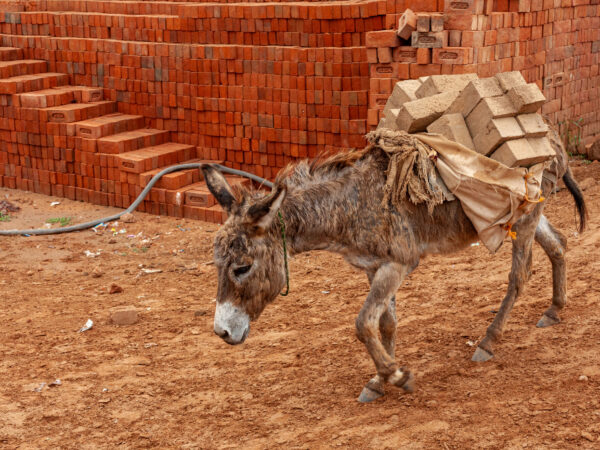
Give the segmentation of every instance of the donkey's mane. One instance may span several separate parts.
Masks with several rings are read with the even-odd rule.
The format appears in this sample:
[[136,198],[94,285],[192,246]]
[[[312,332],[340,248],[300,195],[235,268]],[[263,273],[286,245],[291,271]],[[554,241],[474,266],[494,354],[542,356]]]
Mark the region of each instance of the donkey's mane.
[[[275,186],[284,187],[289,190],[294,188],[301,187],[320,191],[332,186],[330,182],[343,184],[345,176],[350,172],[344,170],[355,166],[355,163],[362,159],[374,146],[369,145],[363,149],[354,149],[348,152],[339,153],[328,156],[323,154],[313,159],[307,159],[291,162],[279,171],[274,181]],[[250,204],[265,196],[264,190],[239,185],[231,186],[232,192],[237,201],[242,204]]]
[[348,152],[339,153],[329,156],[321,155],[311,160],[306,159],[290,163],[279,172],[275,180],[275,185],[284,185],[288,187],[297,186],[316,181],[327,181],[338,177],[344,169],[352,167],[369,152],[372,146],[368,146],[363,149],[355,149]]

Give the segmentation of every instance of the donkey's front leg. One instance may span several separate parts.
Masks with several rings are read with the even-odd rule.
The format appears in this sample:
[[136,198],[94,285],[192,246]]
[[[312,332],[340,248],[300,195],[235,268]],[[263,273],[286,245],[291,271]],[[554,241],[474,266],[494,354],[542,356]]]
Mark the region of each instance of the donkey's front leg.
[[412,391],[412,377],[409,371],[403,371],[398,369],[394,359],[393,348],[389,352],[390,340],[386,339],[388,345],[384,346],[379,337],[380,322],[383,315],[387,313],[392,298],[407,274],[406,266],[394,263],[387,263],[379,268],[372,277],[370,291],[356,321],[357,335],[358,339],[364,343],[375,364],[377,371],[377,376],[368,383],[359,398],[361,402],[371,401],[383,395],[383,383],[387,381],[406,390]]
[[[392,296],[388,306],[380,317],[379,324],[379,328],[382,344],[391,358],[394,359],[395,355],[396,329],[397,322],[395,309],[396,305],[395,296]],[[385,394],[385,381],[380,375],[376,375],[365,386],[359,397],[359,401],[364,403],[373,401]],[[372,282],[372,276],[370,276],[368,281]]]

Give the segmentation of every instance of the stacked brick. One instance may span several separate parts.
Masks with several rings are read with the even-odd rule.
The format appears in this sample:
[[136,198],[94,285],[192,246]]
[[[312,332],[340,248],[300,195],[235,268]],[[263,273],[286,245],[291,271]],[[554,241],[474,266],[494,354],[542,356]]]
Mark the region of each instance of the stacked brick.
[[200,147],[204,158],[227,160],[233,166],[271,178],[282,166],[299,157],[311,157],[323,151],[335,151],[363,146],[368,105],[369,71],[364,45],[365,31],[382,27],[385,1],[369,1],[359,4],[240,5],[186,4],[159,2],[53,1],[42,2],[47,10],[5,14],[5,23],[0,25],[4,45],[24,48],[27,54],[49,61],[51,70],[73,74],[73,83],[105,87],[105,98],[119,102],[119,111],[147,116],[151,126],[172,131],[177,141]]
[[[84,86],[69,86],[67,74],[46,72],[47,62],[22,59],[21,48],[0,48],[0,101],[1,105],[0,134],[0,185],[106,205],[124,207],[129,205],[160,169],[178,163],[199,161],[196,146],[170,142],[170,132],[146,127],[143,116],[117,113],[117,102],[104,100],[102,89]],[[155,213],[218,222],[225,220],[225,214],[209,194],[198,170],[189,170],[167,175],[152,190],[139,209]],[[246,183],[238,178],[231,178],[231,184]]]
[[476,74],[453,75],[435,75],[416,80],[398,81],[384,111],[386,116],[381,120],[380,127],[412,133],[425,131],[440,134],[451,140],[511,167],[527,167],[547,160],[556,155],[547,136],[548,127],[538,112],[545,102],[545,98],[535,83],[527,84],[520,72],[507,72],[488,78],[478,78]]
[[[291,160],[364,146],[363,135],[398,106],[386,102],[399,81],[446,74],[476,74],[483,79],[501,72],[519,71],[528,83],[537,83],[547,99],[541,109],[555,124],[566,119],[582,119],[582,139],[588,144],[600,131],[600,6],[596,0],[384,0],[245,3],[149,0],[143,2],[99,0],[0,0],[0,46],[20,49],[20,60],[47,61],[47,73],[2,84],[0,96],[0,184],[23,187],[47,191],[48,177],[37,169],[56,173],[64,190],[85,189],[75,196],[100,203],[121,205],[132,199],[144,184],[141,175],[119,165],[121,154],[170,143],[186,146],[175,160],[189,157],[218,161],[269,178]],[[112,114],[134,116],[155,132],[144,135],[139,127],[108,130],[119,137],[86,135],[71,124],[91,120],[96,130],[103,127],[95,119]],[[145,210],[181,214],[186,195],[156,191]],[[17,104],[13,90],[25,93],[59,86],[82,86],[98,88],[102,98],[87,98],[93,91],[71,89],[20,97]],[[173,177],[185,187],[200,182],[189,174]],[[416,101],[415,84],[403,94]],[[168,209],[167,197],[182,200]],[[156,165],[172,161],[157,155]],[[5,65],[3,76],[15,69]],[[198,215],[196,210],[185,210],[189,216]],[[107,181],[120,183],[120,191]],[[450,127],[457,119],[446,118]]]
[[[583,142],[590,143],[600,132],[600,6],[595,0],[543,1],[539,0],[456,0],[447,2],[433,14],[429,8],[421,10],[411,4],[412,8],[394,16],[395,22],[387,21],[389,37],[394,30],[398,33],[397,41],[377,42],[367,36],[368,54],[372,72],[396,74],[388,79],[383,75],[371,79],[369,98],[368,126],[374,128],[384,116],[385,100],[391,93],[397,81],[432,75],[474,73],[481,77],[490,77],[500,72],[519,71],[528,83],[534,82],[542,89],[547,100],[541,111],[555,124],[568,120],[581,120]],[[443,31],[439,31],[439,13],[443,19]],[[384,67],[392,65],[394,70]]]
[[[47,124],[38,112],[24,111],[11,95],[0,96],[4,109],[3,141],[10,145],[4,154],[0,153],[0,185],[71,197],[101,204],[128,205],[160,168],[173,163],[197,159],[214,160],[272,178],[279,169],[294,158],[314,156],[323,151],[336,151],[364,145],[369,74],[363,32],[382,27],[385,2],[371,1],[358,4],[247,5],[223,6],[161,2],[33,1],[0,15],[2,45],[22,48],[22,57],[47,60],[52,74],[39,76],[18,88],[28,92],[70,84],[101,87],[107,110],[95,111],[77,104],[68,104],[75,95],[71,92],[51,95],[32,94],[60,107],[60,111],[47,111],[51,119]],[[208,220],[223,220],[223,215],[194,170],[169,175],[154,188],[141,210]],[[114,126],[111,114],[127,117],[130,125]],[[142,119],[156,133],[144,134]]]

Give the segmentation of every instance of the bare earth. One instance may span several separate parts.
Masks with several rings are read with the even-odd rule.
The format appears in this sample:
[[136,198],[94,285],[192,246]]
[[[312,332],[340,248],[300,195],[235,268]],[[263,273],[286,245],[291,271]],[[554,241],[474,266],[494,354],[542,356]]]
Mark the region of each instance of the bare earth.
[[[591,211],[590,228],[582,235],[576,235],[573,201],[564,189],[549,201],[547,216],[569,239],[569,302],[559,325],[545,330],[534,326],[551,299],[551,267],[539,246],[534,247],[534,275],[516,306],[493,361],[481,364],[469,361],[476,343],[491,321],[506,288],[511,246],[507,241],[495,257],[482,246],[474,246],[456,255],[428,257],[407,281],[397,296],[399,320],[397,358],[417,375],[417,391],[411,395],[389,387],[386,397],[370,405],[359,404],[355,399],[375,370],[366,352],[354,335],[354,321],[368,289],[366,277],[350,268],[340,257],[319,251],[300,255],[291,262],[291,293],[270,305],[253,327],[245,345],[229,347],[212,333],[216,274],[211,262],[214,225],[136,213],[137,223],[121,223],[98,233],[90,231],[51,237],[0,237],[0,448],[320,448],[336,446],[358,448],[600,448],[600,181],[584,191]],[[0,225],[0,229],[37,227],[50,217],[72,216],[75,222],[108,215],[112,209],[0,188],[0,200],[7,199],[23,208]],[[133,304],[141,312],[138,324],[119,327],[108,322],[110,307]],[[588,178],[600,180],[600,164],[575,163],[575,174],[580,182]],[[90,317],[95,322],[91,331],[77,332]],[[125,291],[111,296],[107,290],[114,282]],[[163,270],[153,274],[143,274],[141,268]],[[60,378],[61,385],[39,387]],[[100,255],[88,258],[86,250]]]

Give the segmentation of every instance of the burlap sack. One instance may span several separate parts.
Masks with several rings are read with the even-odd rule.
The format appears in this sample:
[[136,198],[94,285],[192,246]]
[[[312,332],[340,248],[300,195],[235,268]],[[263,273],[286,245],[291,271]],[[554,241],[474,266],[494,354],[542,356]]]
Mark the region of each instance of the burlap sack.
[[474,225],[482,242],[492,252],[497,252],[507,234],[514,236],[511,227],[522,215],[530,212],[539,201],[544,201],[541,197],[541,183],[544,170],[551,162],[540,163],[528,168],[511,168],[471,150],[438,134],[423,134],[412,135],[434,149],[437,153],[436,168],[447,187],[459,200],[465,213]]

